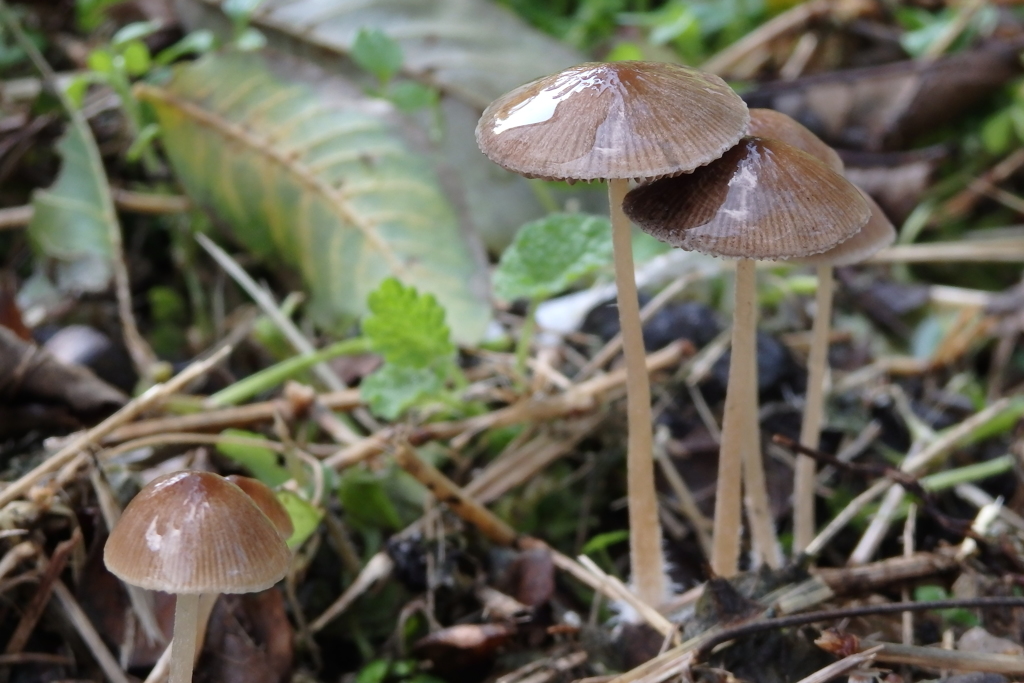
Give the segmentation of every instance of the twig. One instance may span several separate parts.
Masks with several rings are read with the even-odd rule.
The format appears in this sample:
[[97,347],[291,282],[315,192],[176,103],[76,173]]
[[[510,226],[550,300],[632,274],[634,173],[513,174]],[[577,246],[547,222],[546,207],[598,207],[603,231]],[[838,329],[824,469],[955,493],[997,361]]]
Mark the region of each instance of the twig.
[[[274,400],[240,406],[199,412],[190,414],[148,419],[120,427],[112,432],[103,440],[104,444],[116,443],[169,432],[216,431],[231,427],[237,427],[254,423],[272,420],[277,402]],[[331,410],[347,410],[362,405],[358,390],[353,389],[317,395],[316,401]]]
[[71,592],[60,580],[54,584],[54,593],[72,624],[89,649],[110,683],[129,683],[128,678],[118,664]]
[[[181,213],[190,209],[191,204],[187,197],[176,195],[167,195],[152,193],[144,193],[119,189],[112,189],[114,205],[122,211],[149,214],[164,214]],[[30,223],[34,215],[34,205],[25,205],[0,209],[0,230],[23,228]]]
[[84,450],[100,442],[102,438],[118,427],[130,421],[144,411],[182,389],[194,379],[199,377],[230,354],[231,348],[225,347],[205,360],[194,362],[166,383],[155,385],[100,423],[74,439],[39,465],[0,491],[0,508],[22,496],[35,484],[45,476],[58,470],[75,458]]
[[[933,669],[946,669],[964,671],[1009,674],[1024,674],[1024,657],[1009,655],[948,650],[932,647],[910,646],[858,638],[849,634],[826,634],[821,640],[831,637],[842,642],[843,646],[852,649],[874,650],[877,661],[898,664],[904,664]],[[827,643],[823,649],[829,650]]]
[[798,683],[826,683],[850,671],[875,660],[878,652],[884,648],[880,645],[845,657],[824,667],[818,671],[803,679]]
[[882,250],[869,259],[864,263],[909,263],[932,262],[1017,262],[1024,261],[1024,240],[1010,238],[985,240],[965,240],[957,242],[939,242],[893,246]]
[[849,619],[856,617],[898,613],[908,611],[918,612],[935,610],[959,608],[976,609],[1002,607],[1024,608],[1024,598],[1018,597],[988,597],[910,602],[902,602],[825,610],[781,617],[725,628],[703,642],[697,652],[697,660],[703,660],[717,646],[735,639],[773,630],[796,627],[819,622]]
[[21,618],[18,623],[5,648],[5,654],[10,655],[20,653],[28,642],[49,600],[56,581],[65,567],[72,551],[82,538],[80,529],[76,526],[70,538],[58,544],[44,568],[35,593],[23,610]]
[[488,538],[495,543],[506,546],[515,545],[518,535],[511,527],[480,504],[442,473],[431,465],[420,458],[407,442],[399,442],[395,450],[395,462],[408,472],[429,490],[439,502],[443,503],[465,521],[475,526]]

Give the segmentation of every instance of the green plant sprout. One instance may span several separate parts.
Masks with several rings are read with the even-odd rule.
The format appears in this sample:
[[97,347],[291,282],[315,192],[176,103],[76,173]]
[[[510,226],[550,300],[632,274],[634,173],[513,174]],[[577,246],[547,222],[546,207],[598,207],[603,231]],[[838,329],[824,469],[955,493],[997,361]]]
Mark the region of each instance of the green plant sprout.
[[373,76],[378,82],[378,87],[369,90],[369,94],[388,100],[399,110],[406,113],[428,108],[433,108],[436,117],[439,93],[434,89],[414,81],[407,80],[395,81],[400,73],[404,58],[401,46],[393,39],[378,29],[364,29],[359,30],[351,49],[351,57],[358,66]]
[[582,214],[565,214],[557,213],[526,224],[521,227],[512,243],[503,253],[494,274],[493,285],[496,296],[507,301],[526,299],[529,303],[517,346],[517,370],[525,377],[527,359],[535,327],[535,315],[537,307],[543,300],[563,291],[582,278],[611,265],[613,259],[610,221],[606,218]]

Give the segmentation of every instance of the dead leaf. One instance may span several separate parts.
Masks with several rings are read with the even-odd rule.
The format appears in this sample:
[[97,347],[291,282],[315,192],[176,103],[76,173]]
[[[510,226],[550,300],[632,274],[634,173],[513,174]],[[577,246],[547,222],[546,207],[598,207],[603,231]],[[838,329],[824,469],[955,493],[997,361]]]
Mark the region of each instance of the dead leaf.
[[293,630],[286,616],[283,597],[280,591],[272,589],[257,594],[221,595],[212,613],[202,656],[197,667],[197,681],[212,683],[282,683],[290,677],[294,655]]
[[994,41],[978,48],[932,61],[910,60],[877,66],[822,73],[793,80],[768,83],[743,96],[749,106],[772,108],[792,116],[834,146],[862,150],[898,149],[920,131],[929,131],[955,120],[979,101],[1001,88],[1020,71],[1018,56],[1019,46],[1016,42]]

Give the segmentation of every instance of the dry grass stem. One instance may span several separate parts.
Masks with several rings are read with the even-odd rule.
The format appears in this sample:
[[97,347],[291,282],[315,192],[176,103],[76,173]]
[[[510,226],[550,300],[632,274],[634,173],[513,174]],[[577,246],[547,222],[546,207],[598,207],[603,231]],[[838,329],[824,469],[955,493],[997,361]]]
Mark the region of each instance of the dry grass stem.
[[70,591],[59,579],[53,586],[53,592],[68,619],[100,667],[110,683],[129,683],[129,679],[108,649],[97,631]]
[[827,683],[838,677],[875,660],[876,654],[882,649],[880,645],[843,658],[802,679],[797,683]]
[[552,551],[555,566],[569,573],[611,600],[625,604],[635,611],[636,615],[663,636],[672,638],[674,644],[678,644],[678,628],[652,606],[641,599],[616,577],[607,574],[592,560],[584,555],[579,556],[578,563],[556,551]]
[[859,642],[863,651],[881,647],[876,654],[876,661],[894,664],[905,664],[935,670],[947,670],[971,672],[985,672],[1012,675],[1024,674],[1024,657],[986,653],[978,653],[919,646],[908,646],[863,639]]

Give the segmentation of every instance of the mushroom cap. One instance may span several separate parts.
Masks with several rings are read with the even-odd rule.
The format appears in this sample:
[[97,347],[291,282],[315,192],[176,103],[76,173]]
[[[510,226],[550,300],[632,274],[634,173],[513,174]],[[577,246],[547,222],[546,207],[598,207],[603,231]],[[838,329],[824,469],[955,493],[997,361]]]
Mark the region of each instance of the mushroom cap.
[[765,260],[800,257],[823,252],[853,236],[870,218],[870,209],[855,186],[808,154],[777,140],[748,137],[724,154],[722,158],[689,174],[664,179],[636,188],[627,194],[623,204],[625,214],[651,235],[674,246],[717,256]]
[[158,478],[142,489],[125,509],[120,520],[111,533],[104,548],[104,561],[109,570],[127,583],[147,589],[175,593],[236,593],[255,592],[271,587],[287,573],[291,553],[271,522],[239,487],[216,474],[196,471],[182,471]]
[[810,155],[837,173],[843,173],[844,164],[835,150],[807,128],[786,114],[771,109],[755,108],[750,110],[750,121],[747,131],[747,136],[775,139],[794,147]]
[[238,475],[229,475],[226,479],[237,486],[245,492],[267,517],[277,530],[283,540],[290,538],[294,532],[294,525],[287,510],[270,487],[256,479]]
[[585,63],[518,87],[489,104],[475,129],[478,147],[496,164],[525,176],[559,180],[654,179],[688,172],[717,158],[742,137],[749,118],[745,102],[720,78],[689,67],[657,62],[628,61],[607,63]]
[[867,223],[854,236],[825,252],[792,260],[795,262],[808,265],[821,265],[844,266],[864,261],[880,250],[892,244],[896,237],[896,230],[881,208],[870,195],[858,188],[871,210],[871,216]]

